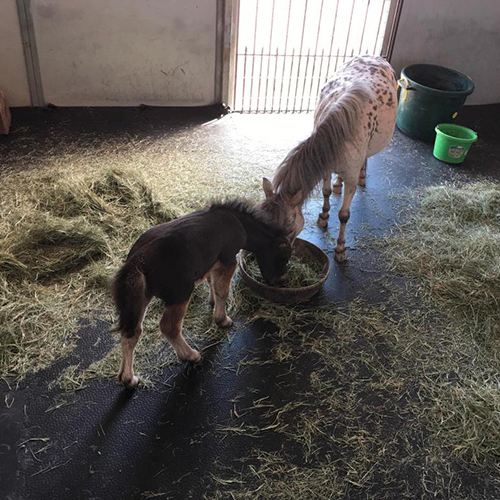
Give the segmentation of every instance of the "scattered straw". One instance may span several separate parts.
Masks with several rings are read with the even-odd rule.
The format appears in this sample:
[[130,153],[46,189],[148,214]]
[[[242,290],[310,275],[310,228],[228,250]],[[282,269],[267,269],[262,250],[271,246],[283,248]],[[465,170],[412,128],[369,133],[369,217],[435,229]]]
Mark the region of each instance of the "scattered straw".
[[426,189],[420,202],[415,208],[415,215],[386,239],[387,248],[386,253],[391,261],[393,270],[421,280],[423,286],[422,291],[431,299],[437,299],[455,321],[459,328],[471,332],[477,342],[500,364],[499,355],[500,339],[500,184],[492,182],[480,182],[466,185],[446,185]]
[[[107,285],[136,238],[149,227],[196,209],[217,197],[239,195],[243,187],[248,196],[258,198],[260,191],[260,180],[266,172],[255,168],[252,175],[238,164],[232,165],[229,158],[217,151],[185,151],[185,138],[182,132],[163,138],[153,136],[141,140],[128,136],[107,138],[84,134],[75,141],[69,140],[63,134],[52,143],[42,145],[35,152],[21,137],[16,151],[3,157],[4,172],[8,171],[10,165],[28,170],[20,173],[4,173],[0,190],[0,320],[2,327],[0,338],[0,374],[21,377],[50,365],[54,360],[66,355],[75,347],[78,318],[91,317],[97,310],[109,317],[113,312]],[[196,337],[193,342],[201,344],[202,338]]]
[[[500,453],[498,365],[500,192],[498,184],[488,182],[465,186],[450,185],[427,190],[409,221],[384,241],[393,270],[417,280],[404,294],[391,285],[388,302],[372,306],[356,300],[347,307],[302,305],[293,307],[267,303],[246,290],[236,278],[231,299],[231,314],[247,322],[262,320],[276,325],[265,333],[273,346],[264,356],[242,360],[234,369],[238,376],[246,367],[279,363],[285,372],[305,378],[300,391],[288,388],[289,399],[275,400],[248,387],[253,402],[247,406],[233,400],[230,421],[218,423],[216,430],[223,440],[255,438],[255,448],[239,463],[219,465],[205,498],[223,499],[365,498],[468,497],[460,480],[461,469],[482,479],[481,487],[499,490]],[[153,224],[193,210],[218,194],[259,193],[260,170],[249,178],[248,168],[229,168],[218,152],[185,154],[179,136],[167,143],[160,138],[150,142],[99,140],[81,145],[65,144],[44,153],[42,165],[25,153],[40,175],[8,174],[0,188],[0,373],[20,377],[44,367],[70,352],[74,345],[77,319],[99,311],[111,317],[112,309],[107,284],[136,237]],[[136,368],[146,385],[154,384],[161,369],[176,361],[172,351],[158,333],[160,305],[155,303],[148,314],[143,337],[137,351]],[[227,335],[212,325],[206,286],[198,287],[186,321],[186,334],[191,345],[215,344]],[[117,345],[104,357],[87,368],[74,364],[65,369],[57,383],[66,390],[82,389],[91,377],[115,377],[120,357]],[[267,450],[269,436],[279,436],[280,449]],[[46,473],[63,463],[41,468],[36,474]],[[69,403],[61,399],[49,411]],[[6,162],[23,161],[22,154]],[[161,492],[147,492],[152,497],[165,495]]]

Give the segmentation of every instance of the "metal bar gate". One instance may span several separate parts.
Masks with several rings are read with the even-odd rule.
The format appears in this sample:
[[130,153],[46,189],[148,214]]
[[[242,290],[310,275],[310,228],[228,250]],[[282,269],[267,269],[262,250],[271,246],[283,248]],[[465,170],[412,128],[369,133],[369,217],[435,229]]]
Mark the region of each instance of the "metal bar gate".
[[362,54],[382,55],[384,47],[384,38],[391,8],[391,0],[240,0],[234,105],[235,111],[250,113],[310,112],[314,109],[317,97],[321,89],[333,72],[354,56]]

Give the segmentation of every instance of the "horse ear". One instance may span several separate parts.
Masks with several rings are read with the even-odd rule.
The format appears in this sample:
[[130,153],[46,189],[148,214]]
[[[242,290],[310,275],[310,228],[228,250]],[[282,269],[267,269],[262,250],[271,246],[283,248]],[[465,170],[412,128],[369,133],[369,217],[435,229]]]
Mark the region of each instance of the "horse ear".
[[267,199],[273,196],[274,194],[272,186],[272,184],[268,179],[264,177],[262,185],[266,198]]
[[290,198],[290,204],[294,207],[302,203],[303,201],[303,195],[302,190],[300,190],[294,195]]

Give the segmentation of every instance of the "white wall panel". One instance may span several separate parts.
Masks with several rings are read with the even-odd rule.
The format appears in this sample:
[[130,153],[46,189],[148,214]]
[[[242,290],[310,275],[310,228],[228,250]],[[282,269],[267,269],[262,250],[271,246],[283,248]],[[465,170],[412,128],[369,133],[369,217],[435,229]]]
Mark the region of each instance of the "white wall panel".
[[216,0],[31,0],[45,101],[60,106],[132,106],[140,104],[171,106],[191,106],[212,104],[214,100],[216,29]]

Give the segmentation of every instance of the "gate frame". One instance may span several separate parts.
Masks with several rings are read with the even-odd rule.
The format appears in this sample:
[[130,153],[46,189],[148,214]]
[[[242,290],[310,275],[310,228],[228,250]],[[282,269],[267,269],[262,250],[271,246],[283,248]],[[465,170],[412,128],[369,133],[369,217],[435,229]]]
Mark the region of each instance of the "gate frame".
[[239,13],[240,9],[240,0],[217,0],[216,41],[215,82],[215,103],[228,106],[230,109],[234,107],[234,103],[236,86],[236,65],[238,38]]

